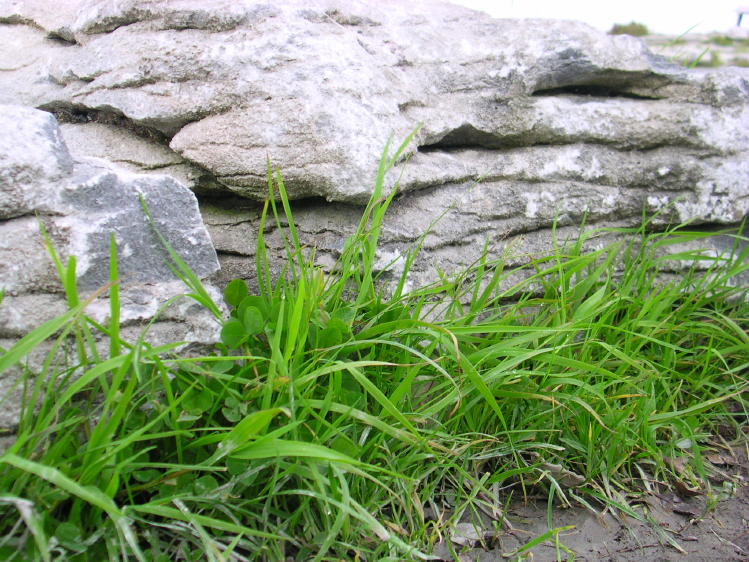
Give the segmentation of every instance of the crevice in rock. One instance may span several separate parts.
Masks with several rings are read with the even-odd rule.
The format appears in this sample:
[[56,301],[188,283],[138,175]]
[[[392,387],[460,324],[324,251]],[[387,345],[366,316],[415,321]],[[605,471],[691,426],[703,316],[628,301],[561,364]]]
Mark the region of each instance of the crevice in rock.
[[46,31],[43,27],[38,24],[32,19],[24,17],[18,14],[13,14],[4,17],[0,17],[0,24],[13,25],[21,25],[28,26],[40,31]]
[[38,108],[53,114],[59,123],[83,124],[88,123],[101,123],[120,127],[141,138],[168,146],[171,138],[157,129],[136,123],[122,113],[115,110],[98,110],[79,105],[52,103],[43,105]]
[[143,9],[136,7],[131,7],[130,9],[126,9],[121,12],[109,16],[105,16],[88,22],[82,29],[83,32],[90,35],[105,33],[111,33],[119,28],[124,27],[144,21],[149,21],[152,17],[150,9]]
[[[468,172],[465,174],[447,178],[437,178],[413,179],[401,181],[399,185],[399,191],[394,200],[399,201],[416,194],[424,194],[433,193],[443,188],[462,186],[467,183],[476,184],[484,181],[487,177],[476,172]],[[453,150],[476,150],[474,149],[427,149],[426,153],[438,151],[448,153]]]
[[[37,108],[53,114],[59,123],[78,124],[96,123],[114,126],[122,129],[136,137],[162,146],[174,153],[175,157],[173,161],[157,164],[152,166],[144,165],[141,161],[127,159],[119,160],[120,163],[134,165],[146,172],[156,172],[163,171],[167,174],[169,168],[176,166],[187,166],[192,169],[190,187],[196,195],[208,194],[214,197],[221,197],[234,192],[217,178],[215,174],[203,166],[174,152],[170,146],[171,136],[156,128],[138,123],[116,110],[98,110],[80,105],[54,103],[41,106]],[[112,162],[119,162],[115,157]]]
[[216,253],[220,262],[221,256],[235,256],[247,258],[253,258],[255,254],[253,245],[252,252],[248,251],[249,252],[242,252],[238,250],[231,250],[223,248],[224,249],[216,249]]
[[47,39],[63,47],[71,47],[79,44],[74,35],[67,27],[57,29],[48,31]]
[[202,193],[197,197],[200,204],[209,205],[224,210],[253,212],[262,210],[263,202],[242,197],[231,191],[227,191],[224,193],[208,192]]
[[11,25],[21,25],[30,27],[35,30],[43,32],[47,34],[47,39],[64,46],[71,46],[79,44],[67,28],[63,28],[55,30],[48,30],[32,19],[24,17],[18,14],[11,14],[10,16],[0,17],[0,24]]
[[463,125],[448,133],[436,142],[421,145],[416,149],[420,152],[427,154],[431,152],[457,152],[463,150],[484,150],[488,151],[503,150],[509,150],[515,148],[526,148],[534,146],[560,146],[579,143],[578,139],[571,139],[567,142],[539,142],[527,135],[512,135],[500,136],[475,129],[470,125]]
[[127,165],[136,166],[140,169],[146,171],[157,171],[164,170],[178,165],[181,163],[177,162],[160,163],[148,165],[136,160],[125,158],[120,158],[112,157],[112,162],[119,164],[123,164]]
[[59,211],[54,211],[46,210],[42,211],[34,210],[11,216],[0,216],[0,226],[15,220],[24,219],[33,219],[38,220],[47,218],[60,217],[65,216],[66,213]]
[[496,136],[485,131],[480,130],[469,124],[463,124],[444,135],[441,139],[434,143],[418,147],[420,151],[426,151],[447,148],[467,148],[471,147],[480,148],[501,148],[502,144]]
[[[463,135],[465,125],[451,131],[435,142],[426,143],[417,147],[418,152],[426,154],[433,152],[459,152],[464,150],[491,151],[543,147],[559,147],[578,144],[591,144],[604,147],[621,152],[640,152],[645,153],[666,148],[682,149],[690,154],[697,150],[701,151],[694,157],[705,158],[721,156],[721,152],[717,150],[710,150],[706,147],[692,145],[686,140],[662,141],[643,139],[633,143],[625,139],[592,139],[579,135],[568,137],[551,138],[547,135],[536,135],[531,131],[521,134],[499,136],[485,131],[479,131],[480,135]],[[540,136],[543,140],[538,140]]]
[[[689,225],[680,226],[672,230],[677,232],[681,231],[690,232],[698,232],[717,235],[715,236],[725,235],[726,232],[746,237],[749,233],[749,223],[746,222],[748,217],[744,217],[744,221],[739,221],[735,223],[729,224],[703,223],[705,224]],[[749,244],[746,240],[736,239],[729,237],[731,240],[735,240],[740,250]]]
[[465,123],[453,129],[434,142],[423,144],[418,147],[419,152],[429,152],[439,150],[478,149],[503,149],[552,144],[535,142],[529,135],[520,134],[500,136],[494,133],[481,130],[469,123]]
[[536,97],[547,96],[569,95],[590,97],[607,98],[620,98],[644,100],[657,100],[663,98],[638,94],[608,86],[592,84],[577,84],[545,89],[541,89],[534,91],[531,95]]

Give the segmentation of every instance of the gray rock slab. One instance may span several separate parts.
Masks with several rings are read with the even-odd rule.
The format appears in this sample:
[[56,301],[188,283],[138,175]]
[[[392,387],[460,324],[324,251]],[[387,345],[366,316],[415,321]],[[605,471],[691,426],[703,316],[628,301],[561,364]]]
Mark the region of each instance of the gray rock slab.
[[[406,256],[420,243],[421,249],[407,277],[407,288],[421,287],[438,280],[437,271],[448,277],[461,274],[485,255],[489,259],[502,259],[507,268],[524,268],[531,260],[553,253],[555,245],[573,244],[581,232],[581,223],[586,222],[586,230],[604,227],[636,228],[641,224],[643,215],[650,216],[652,228],[678,222],[681,213],[692,212],[703,203],[696,199],[689,200],[679,191],[670,192],[673,200],[669,211],[661,211],[664,201],[654,201],[647,187],[602,187],[562,180],[542,184],[513,180],[487,180],[479,183],[469,181],[434,187],[399,196],[388,210],[380,233],[375,268],[382,272],[379,279],[384,282],[398,280]],[[255,260],[261,210],[254,202],[234,199],[221,202],[201,202],[201,213],[219,254],[222,270],[213,278],[220,286],[240,276],[256,287]],[[292,211],[302,246],[315,249],[315,262],[328,272],[333,269],[347,239],[355,230],[361,218],[362,209],[354,205],[307,201],[297,203]],[[280,276],[282,267],[287,261],[286,248],[278,226],[270,218],[263,235],[272,274]],[[608,244],[632,239],[624,234],[600,233],[585,243],[584,251],[596,251]],[[710,237],[701,249],[692,244],[690,251],[705,250],[711,255],[725,255],[730,251],[725,238]],[[533,271],[518,271],[501,285],[505,290],[526,278]],[[554,234],[546,228],[546,224],[556,224]],[[749,277],[743,276],[736,283],[749,283]],[[719,212],[710,206],[706,212]]]
[[108,160],[122,167],[139,171],[149,171],[167,169],[184,163],[183,159],[162,144],[134,135],[129,131],[115,125],[95,122],[88,123],[64,123],[59,126],[66,144],[71,153],[77,157],[96,157]]
[[[378,2],[324,0],[315,4],[293,0],[273,3],[183,0],[96,2],[68,2],[59,14],[49,15],[34,1],[10,3],[0,10],[0,32],[19,45],[28,44],[39,57],[7,75],[7,97],[65,114],[106,122],[115,116],[128,123],[130,136],[151,135],[163,146],[153,154],[170,161],[174,152],[225,188],[246,197],[263,199],[268,160],[283,171],[290,197],[364,203],[371,193],[379,156],[388,138],[402,140],[418,123],[423,125],[405,154],[430,165],[408,168],[399,188],[408,192],[453,181],[461,165],[479,176],[507,167],[541,182],[554,181],[557,171],[544,164],[558,156],[560,147],[585,145],[577,156],[567,151],[567,177],[599,186],[625,168],[678,170],[655,177],[670,190],[693,191],[709,206],[707,191],[677,171],[685,166],[704,169],[749,151],[747,106],[749,70],[689,71],[651,53],[640,40],[627,36],[607,36],[581,23],[543,20],[500,20],[440,1]],[[88,153],[122,154],[121,148],[109,146],[101,129],[76,132],[83,147],[89,134],[97,146]],[[730,192],[731,201],[745,197],[747,188],[723,183],[720,174],[712,173],[713,191]],[[745,204],[709,216],[736,217],[745,213]],[[486,151],[479,168],[462,148]],[[598,175],[587,169],[593,151],[600,155]],[[518,149],[533,150],[539,159],[517,159]],[[456,166],[442,166],[447,154]],[[149,158],[137,155],[138,166]]]
[[[121,319],[124,324],[153,320],[165,302],[186,290],[170,268],[171,258],[159,238],[157,231],[199,278],[206,278],[218,269],[216,253],[200,216],[197,200],[192,192],[172,177],[164,174],[137,174],[115,166],[101,159],[86,158],[75,160],[69,153],[55,119],[51,114],[26,107],[0,105],[0,120],[6,134],[0,136],[0,198],[4,211],[0,225],[0,290],[5,294],[0,306],[0,337],[20,337],[42,323],[64,312],[66,303],[59,274],[47,246],[48,242],[65,265],[72,256],[76,261],[76,285],[83,298],[94,291],[105,289],[110,279],[110,236],[115,240],[122,308]],[[186,327],[182,337],[203,337],[211,330],[210,342],[215,340],[218,324],[208,311],[183,310],[161,313],[163,318],[184,323]],[[101,322],[106,322],[109,306],[105,291],[101,298],[95,299],[87,312]],[[147,221],[143,205],[149,210],[153,223]]]
[[73,161],[64,143],[55,119],[52,115],[28,107],[8,105],[0,105],[0,186],[0,220],[28,214],[34,211],[51,212],[59,205],[55,184],[73,172]]
[[[201,210],[227,269],[219,277],[251,275],[241,264],[252,257],[259,224],[257,204],[247,203],[247,214],[225,191],[257,201],[267,196],[266,174],[269,163],[282,172],[301,233],[320,248],[319,259],[331,261],[357,221],[363,204],[372,194],[379,157],[389,137],[396,145],[420,124],[418,131],[385,183],[388,190],[399,179],[400,196],[393,203],[383,235],[383,260],[401,254],[424,233],[425,261],[415,264],[415,282],[434,280],[434,266],[453,270],[477,258],[486,240],[499,253],[509,242],[547,248],[552,224],[573,230],[582,219],[595,226],[636,226],[645,214],[657,226],[683,221],[701,225],[738,224],[749,212],[749,69],[687,69],[653,53],[636,37],[606,35],[578,22],[497,19],[438,0],[282,2],[171,0],[66,1],[58,13],[45,13],[42,0],[0,4],[0,36],[16,49],[0,76],[3,98],[49,110],[65,122],[62,129],[76,158],[97,157],[115,161],[131,170],[156,169],[184,181],[199,194],[213,189],[212,199],[202,196]],[[283,259],[280,238],[270,228],[269,241],[278,260]]]
[[187,161],[167,146],[147,136],[142,136],[123,126],[123,119],[114,119],[114,123],[95,122],[61,123],[60,128],[65,142],[72,156],[79,159],[90,158],[98,158],[115,164],[119,167],[137,173],[156,173],[168,175],[197,193],[226,191],[225,187],[217,183],[213,175],[193,163]]
[[[199,216],[197,202],[194,195],[170,176],[133,174],[109,167],[83,166],[85,181],[72,183],[64,192],[63,201],[77,212],[58,219],[50,219],[55,225],[70,232],[68,252],[79,258],[79,286],[91,289],[105,284],[108,279],[109,234],[114,233],[118,239],[118,262],[124,282],[157,282],[173,278],[169,255],[160,242],[153,228],[166,238],[173,249],[199,277],[204,277],[216,271],[215,253]],[[147,220],[141,202],[141,197],[153,219],[153,227]]]

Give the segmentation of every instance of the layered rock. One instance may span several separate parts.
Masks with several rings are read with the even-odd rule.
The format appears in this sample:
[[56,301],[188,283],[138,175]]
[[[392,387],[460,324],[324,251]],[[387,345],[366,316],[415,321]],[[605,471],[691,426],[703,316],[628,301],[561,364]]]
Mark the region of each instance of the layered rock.
[[[188,183],[201,197],[201,209],[222,258],[224,278],[251,277],[259,208],[253,201],[264,198],[268,158],[283,174],[305,242],[319,247],[318,258],[331,264],[371,193],[380,152],[391,135],[397,142],[421,125],[388,182],[400,181],[401,196],[394,202],[382,238],[382,259],[400,255],[431,226],[413,276],[414,284],[436,278],[434,265],[451,272],[478,258],[486,243],[497,255],[512,247],[518,256],[548,248],[552,223],[571,236],[584,216],[592,226],[631,226],[656,215],[655,224],[689,221],[706,226],[736,224],[749,212],[749,81],[744,69],[688,70],[651,53],[640,40],[626,36],[608,36],[580,23],[539,20],[499,20],[439,1],[281,1],[120,0],[116,1],[67,0],[53,13],[44,0],[0,3],[0,36],[8,47],[1,56],[0,99],[54,111],[74,154],[102,156],[134,169],[160,170]],[[282,244],[268,238],[278,260],[283,259]],[[240,204],[228,196],[249,199]]]
[[[135,174],[93,158],[75,159],[70,155],[56,121],[51,114],[27,107],[4,105],[0,107],[0,288],[3,296],[0,306],[0,348],[8,348],[19,338],[44,322],[64,313],[69,305],[58,273],[46,245],[44,231],[63,264],[75,256],[77,287],[83,299],[96,292],[102,294],[88,305],[85,313],[103,324],[109,320],[110,306],[106,290],[110,280],[110,235],[115,240],[119,278],[122,326],[124,339],[135,339],[148,321],[157,321],[146,333],[146,339],[153,343],[188,341],[199,342],[216,341],[219,324],[211,313],[186,299],[158,314],[168,300],[187,291],[170,268],[170,256],[156,233],[155,228],[200,278],[206,278],[218,269],[216,254],[202,221],[194,194],[170,176]],[[0,396],[16,384],[17,370],[0,374]],[[11,425],[17,414],[17,403],[12,403],[0,413],[0,427]],[[143,205],[149,210],[153,223],[147,220]]]

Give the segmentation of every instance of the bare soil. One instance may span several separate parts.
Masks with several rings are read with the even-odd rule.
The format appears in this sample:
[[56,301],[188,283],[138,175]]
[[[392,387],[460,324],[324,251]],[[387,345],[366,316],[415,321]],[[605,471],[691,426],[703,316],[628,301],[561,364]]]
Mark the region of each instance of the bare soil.
[[529,541],[549,531],[546,500],[511,504],[504,514],[505,521],[498,532],[489,524],[477,532],[471,523],[461,523],[452,534],[435,547],[433,554],[442,560],[477,561],[511,560],[554,561],[688,561],[700,562],[749,561],[749,475],[746,446],[734,448],[731,454],[707,456],[716,463],[707,462],[714,474],[710,486],[693,489],[680,484],[632,496],[628,500],[640,517],[636,518],[603,510],[599,515],[580,507],[564,509],[556,505],[552,511],[552,528],[571,527],[527,550],[518,552]]

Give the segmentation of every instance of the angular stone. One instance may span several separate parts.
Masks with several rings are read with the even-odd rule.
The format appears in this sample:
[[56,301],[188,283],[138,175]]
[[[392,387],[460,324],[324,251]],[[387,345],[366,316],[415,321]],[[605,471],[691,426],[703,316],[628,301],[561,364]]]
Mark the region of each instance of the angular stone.
[[[0,195],[6,220],[0,220],[0,290],[6,294],[0,306],[0,337],[20,337],[38,325],[60,314],[65,308],[60,277],[47,248],[42,229],[64,265],[72,255],[76,258],[76,285],[83,296],[105,287],[110,279],[110,234],[115,237],[122,306],[121,318],[124,323],[148,321],[154,317],[163,303],[185,290],[170,268],[171,259],[154,228],[199,278],[206,278],[218,269],[216,254],[201,219],[194,194],[170,176],[136,174],[113,166],[100,159],[86,159],[75,162],[68,151],[54,117],[48,113],[19,106],[0,106],[0,120],[8,134],[0,138]],[[94,302],[89,312],[104,322],[108,313],[108,301],[104,298]],[[211,324],[214,334],[218,326],[208,311],[192,313],[198,323]],[[153,225],[145,218],[144,203],[152,217]]]
[[0,190],[0,220],[28,214],[34,211],[51,212],[59,205],[55,182],[60,181],[71,173],[73,168],[73,161],[64,143],[55,119],[52,115],[26,107],[0,105]]
[[77,212],[51,221],[57,229],[69,231],[68,253],[79,258],[79,286],[89,289],[101,286],[108,281],[109,233],[114,232],[118,240],[118,265],[124,283],[150,283],[168,280],[174,277],[169,265],[171,260],[145,216],[141,198],[152,216],[155,228],[166,238],[173,249],[199,277],[206,277],[217,269],[215,253],[201,221],[195,196],[170,176],[134,174],[106,167],[81,166],[86,180],[70,185],[65,191],[62,200]]

